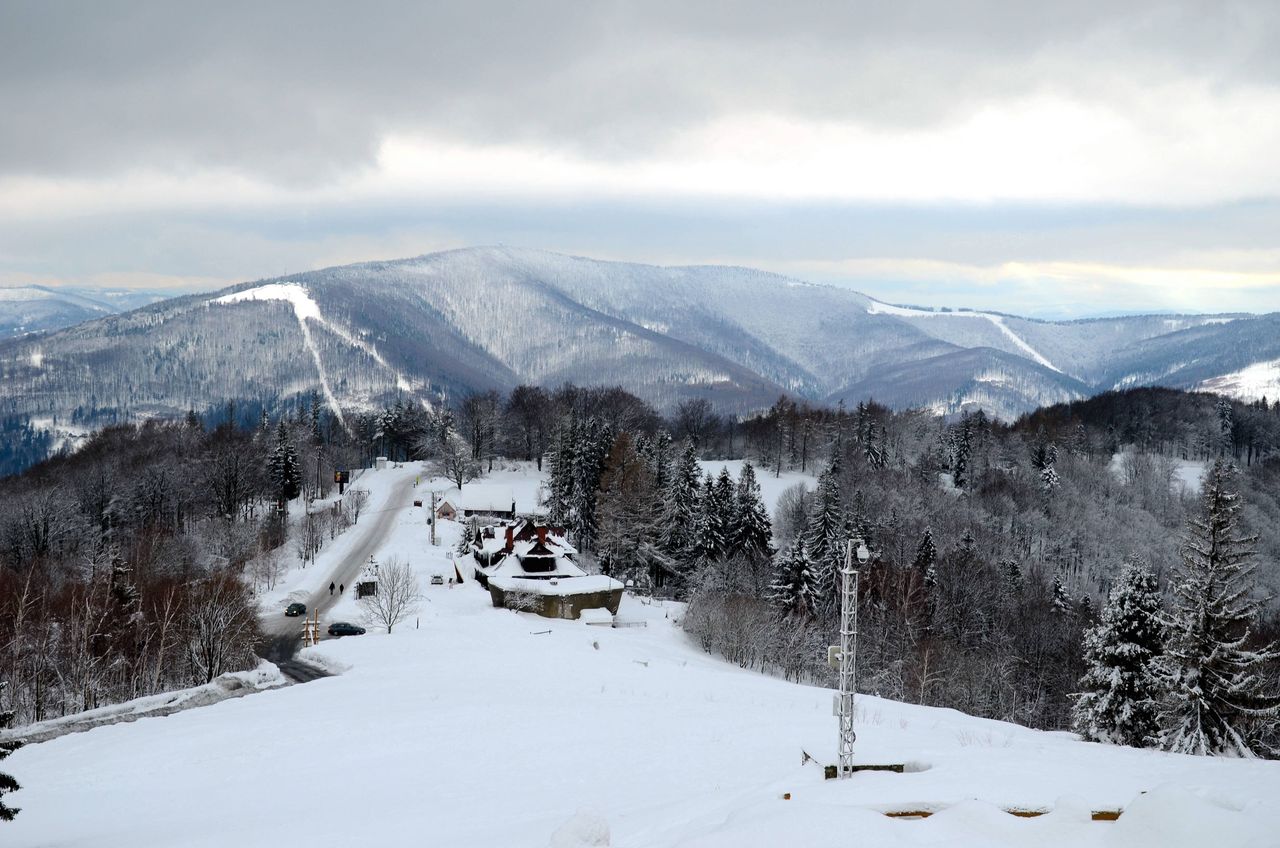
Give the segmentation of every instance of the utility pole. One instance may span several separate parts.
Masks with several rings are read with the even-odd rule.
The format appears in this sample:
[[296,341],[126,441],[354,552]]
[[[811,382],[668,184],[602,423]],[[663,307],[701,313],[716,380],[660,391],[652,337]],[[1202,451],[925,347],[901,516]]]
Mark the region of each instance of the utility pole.
[[430,542],[432,546],[437,546],[436,523],[437,519],[436,512],[436,493],[433,489],[431,492],[431,509],[428,520],[431,529],[430,536]]
[[854,567],[855,555],[859,564],[864,564],[870,559],[870,553],[861,537],[848,539],[841,577],[840,638],[839,657],[839,691],[837,709],[839,721],[838,774],[840,779],[849,778],[853,772],[853,748],[856,737],[854,729],[854,698],[856,687],[856,660],[858,613],[857,606],[857,593],[859,573]]

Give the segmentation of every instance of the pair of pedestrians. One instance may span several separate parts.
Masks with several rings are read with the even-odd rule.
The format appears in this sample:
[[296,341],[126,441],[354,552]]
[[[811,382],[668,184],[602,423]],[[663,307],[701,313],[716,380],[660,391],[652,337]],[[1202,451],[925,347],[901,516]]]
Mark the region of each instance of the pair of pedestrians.
[[[329,591],[331,596],[334,594],[335,586],[334,582],[330,582]],[[338,589],[340,596],[345,590],[345,584],[339,584]]]

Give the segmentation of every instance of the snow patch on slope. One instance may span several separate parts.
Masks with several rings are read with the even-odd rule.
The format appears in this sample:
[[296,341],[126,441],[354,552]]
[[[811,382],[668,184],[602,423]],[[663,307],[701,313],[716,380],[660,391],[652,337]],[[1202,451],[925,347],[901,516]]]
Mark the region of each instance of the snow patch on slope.
[[1280,395],[1280,359],[1268,361],[1258,362],[1237,371],[1206,380],[1196,385],[1197,389],[1223,394],[1245,401],[1256,400],[1264,396],[1273,399]]
[[985,312],[963,311],[940,312],[904,307],[895,306],[872,300],[868,310],[869,314],[884,314],[899,317],[921,318],[932,317],[965,317],[985,319],[989,321],[1021,351],[1037,363],[1058,373],[1064,373],[1056,366],[1006,325],[1003,316]]
[[307,347],[317,368],[322,390],[328,404],[343,427],[347,426],[336,398],[333,393],[318,350],[311,335],[306,319],[312,319],[322,326],[329,326],[324,320],[318,306],[304,287],[295,283],[273,283],[229,294],[215,299],[212,303],[227,304],[248,301],[284,301],[291,305],[298,321]]
[[[334,411],[343,427],[346,428],[338,403],[330,388],[327,375],[324,369],[306,323],[308,319],[314,321],[352,346],[364,352],[394,375],[397,388],[402,391],[415,392],[418,387],[400,371],[392,367],[373,345],[342,327],[324,318],[318,305],[304,286],[297,283],[286,282],[268,284],[222,296],[211,302],[219,304],[226,304],[249,301],[284,301],[291,304],[301,327],[306,343],[316,365],[327,402]],[[425,399],[420,400],[429,409],[430,405]]]

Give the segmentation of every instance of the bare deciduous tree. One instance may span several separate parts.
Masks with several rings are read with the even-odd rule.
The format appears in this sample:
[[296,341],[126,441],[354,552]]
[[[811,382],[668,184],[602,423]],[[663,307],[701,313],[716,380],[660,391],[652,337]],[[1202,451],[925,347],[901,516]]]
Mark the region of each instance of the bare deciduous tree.
[[416,611],[423,597],[416,577],[406,561],[394,557],[377,567],[377,591],[358,600],[366,622],[374,626],[383,627],[389,635],[394,626]]
[[461,436],[451,432],[447,438],[435,444],[429,468],[432,475],[449,479],[460,491],[465,483],[476,478],[480,472],[479,464],[473,459],[471,448]]
[[365,510],[370,500],[370,495],[369,491],[363,488],[354,488],[349,491],[347,496],[353,524],[358,523],[361,512]]
[[187,623],[186,647],[193,683],[206,683],[226,672],[247,667],[252,659],[253,642],[258,632],[256,615],[242,585],[233,576],[219,575],[202,582],[194,598]]

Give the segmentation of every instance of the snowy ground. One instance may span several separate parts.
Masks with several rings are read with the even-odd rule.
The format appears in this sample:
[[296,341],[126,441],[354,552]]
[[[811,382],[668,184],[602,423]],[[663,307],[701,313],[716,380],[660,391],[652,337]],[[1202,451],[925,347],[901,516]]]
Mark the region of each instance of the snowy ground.
[[[1173,472],[1172,485],[1177,492],[1194,494],[1200,491],[1204,476],[1208,466],[1207,462],[1199,460],[1169,459],[1173,466]],[[1112,454],[1109,469],[1119,478],[1124,479],[1124,464],[1125,452]]]
[[[380,556],[402,555],[419,571],[428,600],[418,615],[393,632],[327,641],[305,653],[340,675],[166,717],[101,728],[21,749],[4,764],[27,787],[12,799],[24,812],[2,830],[5,848],[308,845],[532,846],[602,844],[617,846],[1037,846],[1275,846],[1280,840],[1280,763],[1193,758],[1082,743],[1067,734],[1044,733],[942,710],[861,697],[858,749],[862,761],[908,763],[908,774],[864,773],[846,781],[824,781],[817,763],[800,764],[803,750],[825,763],[834,760],[835,734],[831,692],[746,672],[701,653],[676,627],[681,607],[624,599],[621,616],[648,621],[647,628],[612,629],[494,609],[477,585],[427,586],[431,572],[451,573],[450,552],[459,527],[446,521],[442,547],[430,547],[421,510],[408,507]],[[927,820],[892,820],[884,810],[940,810]],[[329,612],[329,620],[360,619],[349,596]],[[1000,807],[1053,810],[1039,819],[1015,819]],[[1091,822],[1089,810],[1125,809],[1118,822]],[[586,842],[607,829],[610,843]]]

